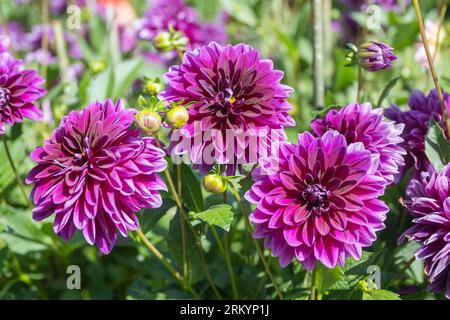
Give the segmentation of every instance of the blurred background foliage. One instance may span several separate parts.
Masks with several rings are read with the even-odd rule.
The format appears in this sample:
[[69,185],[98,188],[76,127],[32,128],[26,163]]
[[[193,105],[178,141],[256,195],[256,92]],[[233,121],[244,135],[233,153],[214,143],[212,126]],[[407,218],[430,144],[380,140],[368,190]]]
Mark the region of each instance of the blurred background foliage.
[[[121,239],[110,255],[100,255],[95,247],[87,245],[79,232],[68,244],[53,234],[51,218],[39,223],[32,220],[31,211],[21,195],[3,149],[0,153],[0,299],[156,299],[189,298],[155,257],[132,235],[127,239]],[[161,77],[167,69],[160,64],[149,62],[133,52],[121,56],[111,38],[107,23],[98,16],[83,11],[83,20],[90,25],[88,36],[72,31],[80,43],[85,71],[75,80],[66,80],[64,66],[57,63],[45,66],[31,61],[28,67],[37,69],[46,78],[48,93],[42,104],[49,104],[54,117],[43,123],[27,121],[8,130],[8,137],[13,157],[22,180],[33,165],[28,154],[46,138],[64,115],[96,99],[124,97],[130,107],[136,106],[140,88],[138,80],[144,76]],[[297,121],[297,127],[288,129],[289,140],[295,141],[298,133],[308,129],[315,112],[313,106],[313,65],[311,0],[189,0],[189,4],[195,7],[205,21],[214,19],[223,10],[228,14],[226,26],[230,43],[246,42],[259,49],[263,57],[272,59],[276,67],[286,73],[283,82],[296,89],[290,100],[294,107],[292,113]],[[386,230],[379,233],[379,241],[365,251],[361,261],[349,261],[345,267],[332,269],[318,268],[318,288],[321,299],[359,299],[363,297],[360,280],[367,276],[366,270],[369,265],[378,265],[382,273],[382,288],[390,291],[377,293],[383,298],[396,299],[399,292],[402,299],[443,298],[425,291],[426,283],[422,264],[416,261],[404,269],[417,247],[414,243],[397,244],[398,237],[409,224],[409,217],[399,203],[407,178],[400,185],[392,187],[384,198],[391,207]],[[393,46],[399,58],[391,70],[365,75],[364,99],[376,105],[384,89],[391,83],[392,89],[383,101],[384,108],[394,102],[404,108],[411,90],[429,91],[433,83],[426,69],[414,59],[419,39],[416,19],[412,6],[400,12],[378,11],[376,27],[367,28],[368,13],[357,12],[353,15],[364,33],[355,42],[378,39]],[[331,27],[348,9],[339,1],[324,0],[324,14],[327,20],[325,35],[325,55],[326,105],[341,105],[354,101],[356,96],[356,69],[345,65],[347,34]],[[235,214],[229,233],[216,227],[220,239],[226,237],[231,244],[232,266],[236,277],[240,299],[275,298],[275,293],[260,264],[238,207],[230,195],[229,200]],[[143,231],[161,251],[180,268],[179,214],[169,195],[164,193],[164,206],[158,209],[144,210],[139,215]],[[217,240],[206,223],[198,222],[194,227],[201,232],[207,263],[221,296],[226,299],[233,297],[228,273]],[[307,299],[310,277],[300,265],[294,263],[282,270],[275,259],[270,259],[271,268],[286,299]],[[41,1],[31,1],[28,5],[17,6],[10,0],[0,0],[4,21],[20,23],[27,31],[46,20]],[[199,204],[198,212],[222,202],[222,198],[207,194],[200,185],[201,179],[186,166],[186,200]],[[203,298],[217,298],[206,279],[195,250],[191,248],[192,266],[191,282]],[[435,61],[445,89],[450,83],[450,43],[446,36],[440,44],[440,57]],[[82,275],[81,290],[68,290],[66,286],[68,265],[80,265]],[[432,22],[438,19],[440,1],[421,1],[424,16]],[[147,6],[146,1],[132,0],[137,16],[142,16]],[[64,28],[67,15],[46,18],[61,23]],[[446,18],[443,27],[446,34],[450,34],[450,23]]]

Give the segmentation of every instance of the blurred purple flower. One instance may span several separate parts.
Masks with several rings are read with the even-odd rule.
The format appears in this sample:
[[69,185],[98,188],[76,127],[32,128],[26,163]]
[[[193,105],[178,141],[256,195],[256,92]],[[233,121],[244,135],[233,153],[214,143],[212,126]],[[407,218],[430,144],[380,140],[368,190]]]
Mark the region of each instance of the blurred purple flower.
[[[26,55],[25,60],[27,62],[36,61],[43,64],[51,64],[57,61],[56,53],[56,49],[55,36],[53,29],[50,25],[36,25],[28,35],[27,39],[24,41],[27,41],[30,47],[31,52]],[[79,59],[82,57],[81,48],[80,48],[76,37],[72,33],[64,32],[64,41],[65,39],[69,57],[75,59]],[[42,43],[44,34],[46,34],[48,43],[48,50],[44,50],[42,47]]]
[[312,270],[318,261],[330,268],[334,268],[337,264],[342,266],[347,258],[351,257],[360,260],[363,247],[369,247],[376,239],[376,232],[385,228],[384,221],[389,208],[378,197],[384,194],[386,182],[376,174],[380,157],[369,152],[361,142],[348,145],[344,136],[333,130],[329,130],[322,137],[315,137],[308,132],[299,135],[298,144],[282,144],[279,159],[275,159],[264,169],[270,172],[270,166],[276,166],[271,175],[263,174],[260,166],[253,173],[254,184],[245,197],[250,202],[256,204],[256,208],[250,217],[255,227],[253,237],[265,239],[265,247],[270,248],[274,256],[279,257],[280,265],[285,268],[295,256],[307,270]]
[[26,34],[22,26],[16,22],[10,21],[12,22],[8,22],[7,27],[8,35],[6,35],[6,30],[4,30],[4,27],[0,26],[0,38],[8,38],[8,43],[9,43],[8,47],[12,46],[16,52],[17,51],[25,51],[29,49],[28,41],[24,41]]
[[39,221],[55,213],[54,231],[65,240],[69,240],[77,229],[82,231],[87,242],[98,247],[102,253],[107,254],[112,250],[117,238],[117,229],[125,238],[129,230],[137,230],[139,222],[135,213],[144,208],[155,208],[160,206],[162,201],[159,191],[166,190],[165,182],[157,175],[166,167],[165,152],[157,147],[153,138],[139,138],[139,130],[132,128],[135,110],[125,109],[121,101],[115,105],[110,99],[104,102],[95,102],[81,111],[73,111],[61,121],[61,126],[53,132],[50,139],[45,141],[44,146],[36,148],[31,155],[32,160],[38,164],[28,173],[27,182],[34,184],[30,197],[36,205],[33,211],[33,218]]
[[[171,140],[170,153],[178,155],[188,153],[191,161],[197,164],[202,173],[207,173],[214,164],[205,162],[203,156],[206,151],[212,148],[213,152],[212,156],[215,163],[228,164],[227,173],[234,174],[238,160],[248,160],[251,153],[253,159],[258,158],[258,148],[250,144],[250,136],[264,132],[270,146],[272,140],[286,140],[283,127],[296,125],[288,111],[292,108],[287,99],[293,89],[280,83],[284,72],[273,69],[273,61],[261,59],[258,51],[250,46],[243,44],[222,46],[212,41],[210,44],[185,54],[182,65],[172,66],[166,74],[167,88],[160,94],[169,102],[193,103],[189,107],[189,121],[178,133],[180,138]],[[235,133],[232,143],[226,139],[227,130]],[[204,132],[213,136],[208,137]]]
[[145,14],[139,24],[139,39],[153,41],[157,34],[163,31],[168,31],[170,26],[176,30],[182,32],[189,40],[189,49],[194,49],[207,44],[211,41],[215,41],[222,44],[226,42],[227,38],[223,22],[224,15],[220,18],[223,20],[216,23],[202,23],[199,19],[197,12],[195,8],[185,5],[182,0],[156,0]]
[[361,45],[359,49],[358,54],[360,61],[361,66],[366,70],[371,71],[378,71],[387,69],[391,68],[391,63],[398,59],[393,53],[393,48],[386,44],[381,42],[375,41],[370,41]]
[[407,189],[405,204],[413,217],[413,226],[408,229],[400,238],[400,242],[405,238],[419,242],[422,246],[415,254],[416,259],[425,261],[425,272],[429,279],[429,290],[439,293],[444,291],[446,297],[450,300],[450,163],[438,172],[430,165],[428,172],[422,172],[420,177],[411,181]]
[[[404,141],[401,146],[407,151],[407,155],[405,159],[405,167],[401,169],[401,177],[408,169],[413,168],[413,176],[418,177],[421,171],[428,171],[429,162],[425,154],[425,137],[427,133],[430,120],[432,118],[446,131],[442,116],[442,111],[436,90],[431,90],[427,97],[421,91],[413,91],[409,98],[408,104],[411,110],[404,111],[400,110],[395,104],[385,110],[385,116],[390,119],[398,123],[404,123],[404,127],[402,137]],[[448,107],[450,108],[450,95],[444,91],[444,98]]]
[[42,120],[42,113],[37,106],[34,102],[45,95],[46,91],[42,86],[44,80],[38,76],[34,70],[25,70],[22,61],[16,59],[7,52],[1,52],[4,49],[0,49],[0,135],[5,133],[4,124],[12,125],[23,121],[23,118],[28,118],[34,120]]
[[377,154],[380,158],[379,165],[377,169],[380,175],[389,184],[394,183],[394,175],[398,175],[399,169],[405,165],[404,158],[406,151],[399,145],[404,141],[401,137],[404,125],[402,124],[395,124],[391,121],[384,119],[382,115],[384,109],[373,109],[369,102],[362,104],[350,104],[339,110],[330,110],[323,119],[314,120],[311,125],[312,129],[318,136],[322,135],[329,129],[333,129],[344,135],[348,144],[356,142],[360,142],[364,144],[365,148],[373,154]]

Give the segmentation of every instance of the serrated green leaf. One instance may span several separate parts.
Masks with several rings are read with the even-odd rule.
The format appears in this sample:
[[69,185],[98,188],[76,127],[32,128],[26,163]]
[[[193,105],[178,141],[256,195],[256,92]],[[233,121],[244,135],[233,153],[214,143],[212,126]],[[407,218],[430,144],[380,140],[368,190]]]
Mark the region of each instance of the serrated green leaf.
[[220,204],[222,205],[211,206],[208,210],[201,212],[191,212],[190,215],[192,218],[201,220],[211,225],[217,226],[223,229],[228,232],[230,228],[231,224],[233,220],[233,214],[231,206],[227,204]]
[[375,290],[371,290],[368,292],[364,292],[363,295],[362,299],[365,300],[401,300],[400,296],[396,293],[387,290],[379,289],[373,289]]
[[430,163],[434,165],[437,170],[442,169],[446,164],[450,162],[450,142],[446,138],[444,133],[442,129],[437,122],[433,119],[431,119],[429,125],[429,129],[427,134],[425,138],[425,153]]
[[386,98],[397,83],[400,78],[402,77],[398,76],[389,81],[385,88],[383,90],[379,98],[376,106],[379,107],[381,107],[384,100]]

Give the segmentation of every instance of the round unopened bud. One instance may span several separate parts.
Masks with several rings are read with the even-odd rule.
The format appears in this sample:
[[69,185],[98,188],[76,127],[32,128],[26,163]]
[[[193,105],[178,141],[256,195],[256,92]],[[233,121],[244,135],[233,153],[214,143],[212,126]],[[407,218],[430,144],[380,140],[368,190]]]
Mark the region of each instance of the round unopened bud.
[[209,174],[204,177],[203,182],[203,183],[205,190],[211,193],[224,193],[227,189],[227,181],[221,176],[217,174]]
[[173,107],[167,111],[166,116],[166,120],[167,124],[173,128],[178,129],[184,126],[187,122],[189,118],[189,114],[187,110],[182,106],[175,106]]
[[164,51],[169,51],[173,49],[172,38],[172,37],[170,33],[166,31],[161,31],[154,39],[154,45],[157,50]]
[[106,63],[103,61],[94,61],[89,65],[89,69],[95,74],[102,72],[106,67]]
[[161,126],[161,119],[160,115],[156,112],[149,110],[143,110],[139,112],[138,112],[135,117],[135,122],[137,126],[141,131],[147,135],[153,135],[160,130]]
[[148,80],[145,85],[145,88],[147,92],[153,95],[155,95],[159,93],[162,89],[162,84],[158,82],[156,82],[152,80]]

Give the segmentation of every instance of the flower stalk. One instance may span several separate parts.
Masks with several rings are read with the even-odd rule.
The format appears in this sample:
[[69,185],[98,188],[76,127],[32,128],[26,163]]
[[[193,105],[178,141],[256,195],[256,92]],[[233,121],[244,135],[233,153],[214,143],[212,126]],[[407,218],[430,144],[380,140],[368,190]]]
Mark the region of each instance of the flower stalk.
[[441,88],[439,78],[435,69],[433,58],[430,50],[428,41],[425,30],[421,13],[420,6],[418,0],[413,0],[413,3],[418,21],[419,29],[422,41],[425,51],[430,70],[435,86],[438,96],[439,100],[442,110],[443,118],[447,128],[447,131],[450,132],[450,122],[448,116],[447,109],[443,97],[442,89]]
[[9,162],[14,173],[17,184],[25,200],[25,201],[29,207],[32,207],[32,205],[26,191],[25,190],[21,180],[10,151],[8,145],[6,135],[3,135],[3,142],[5,151]]
[[246,229],[250,234],[252,240],[256,248],[261,261],[264,267],[269,278],[272,283],[277,294],[282,301],[284,298],[274,278],[267,261],[264,255],[264,253],[257,240],[251,235],[252,231],[251,225],[249,219],[249,214],[237,190],[230,184],[230,188],[236,199],[239,205],[244,216],[244,220]]

